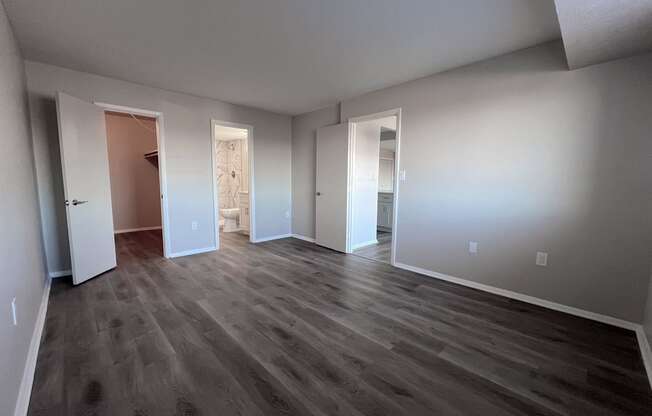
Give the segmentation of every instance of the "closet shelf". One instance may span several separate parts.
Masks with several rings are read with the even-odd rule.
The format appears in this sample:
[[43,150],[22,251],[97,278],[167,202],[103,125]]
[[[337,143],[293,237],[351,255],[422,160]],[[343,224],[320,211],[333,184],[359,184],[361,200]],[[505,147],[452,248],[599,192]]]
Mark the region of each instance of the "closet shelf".
[[158,167],[158,150],[153,150],[155,151],[151,151],[144,154],[144,158],[153,164],[157,167]]
[[144,154],[144,156],[146,159],[153,158],[157,158],[158,156],[158,150],[154,150]]

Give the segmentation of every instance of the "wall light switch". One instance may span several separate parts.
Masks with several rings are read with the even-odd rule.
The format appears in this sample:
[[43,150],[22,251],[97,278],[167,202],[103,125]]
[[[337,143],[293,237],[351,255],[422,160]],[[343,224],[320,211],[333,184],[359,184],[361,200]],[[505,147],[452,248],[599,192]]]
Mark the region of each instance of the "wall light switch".
[[477,254],[478,252],[478,242],[472,241],[470,241],[469,244],[469,253],[473,254]]
[[406,180],[406,171],[403,169],[399,171],[399,179],[401,182],[405,182]]
[[194,231],[198,229],[198,221],[192,221],[191,226],[192,230]]
[[537,252],[536,257],[536,265],[541,266],[547,266],[547,263],[548,253],[544,252]]

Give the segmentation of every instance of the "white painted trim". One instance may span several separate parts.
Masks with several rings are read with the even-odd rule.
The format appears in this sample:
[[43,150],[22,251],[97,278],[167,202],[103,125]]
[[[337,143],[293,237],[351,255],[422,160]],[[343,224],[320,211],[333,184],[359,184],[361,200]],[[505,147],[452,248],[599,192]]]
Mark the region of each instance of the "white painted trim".
[[168,193],[167,179],[166,156],[164,118],[162,114],[160,114],[157,119],[157,129],[159,176],[161,199],[162,232],[163,242],[163,253],[164,257],[168,258],[171,251],[171,246],[170,227]]
[[169,258],[174,258],[192,255],[215,251],[217,250],[217,247],[213,246],[212,247],[208,247],[204,248],[188,250],[180,252],[172,253],[167,257]]
[[215,238],[217,250],[220,246],[219,239],[219,191],[216,176],[216,166],[215,151],[216,147],[215,126],[219,125],[221,126],[245,129],[248,131],[247,135],[248,177],[249,185],[248,189],[249,207],[249,239],[251,243],[256,242],[255,188],[254,183],[254,126],[246,124],[224,121],[215,119],[211,119],[210,125],[211,149],[211,166],[213,189],[214,220],[215,226]]
[[456,277],[401,263],[396,263],[395,267],[410,271],[427,276],[505,297],[557,311],[618,327],[634,331],[636,335],[650,386],[652,389],[652,352],[642,325],[610,316],[592,312],[527,295],[479,283]]
[[374,240],[371,240],[354,245],[351,247],[352,251],[365,247],[378,244],[378,240],[376,239],[372,239]]
[[540,306],[545,308],[567,313],[576,316],[635,331],[640,325],[635,323],[569,306],[527,295],[483,284],[460,278],[405,264],[401,263],[396,263],[396,267],[434,278],[450,282],[475,289]]
[[352,253],[352,225],[354,213],[353,199],[353,195],[355,188],[354,174],[355,170],[356,127],[355,123],[348,122],[347,161],[347,179],[346,212],[346,223],[345,230],[346,234],[345,243],[345,253]]
[[161,112],[142,109],[131,107],[116,105],[100,102],[94,102],[94,104],[107,110],[117,112],[124,113],[128,113],[132,114],[137,115],[156,118],[162,114]]
[[114,230],[114,234],[119,234],[135,232],[153,230],[161,230],[163,226],[154,226],[152,227],[148,227],[132,228],[128,229]]
[[638,325],[636,332],[639,347],[650,385],[652,389],[652,351],[649,344],[643,325]]
[[[355,123],[383,118],[393,116],[397,118],[396,124],[395,153],[395,164],[393,198],[393,213],[391,235],[391,243],[390,264],[398,267],[396,260],[398,225],[399,195],[400,187],[399,173],[400,173],[401,138],[402,124],[402,108],[395,108],[389,110],[357,117],[349,117],[348,122],[351,127],[349,135],[355,137]],[[350,248],[349,226],[349,222],[353,220],[351,216],[347,220],[347,248]],[[352,155],[349,155],[349,177],[353,174],[351,163]],[[351,184],[352,178],[347,185],[350,193],[352,191]],[[355,138],[349,140],[349,147],[355,142]],[[351,214],[347,207],[347,215]]]
[[47,278],[42,297],[31,340],[24,369],[21,383],[14,411],[14,416],[25,416],[27,415],[35,373],[39,349],[47,312],[51,284],[51,280]]
[[400,183],[399,179],[401,155],[402,109],[400,108],[395,110],[397,119],[396,125],[395,146],[395,166],[393,190],[393,212],[391,236],[391,240],[390,265],[396,265],[397,240],[398,222],[399,197],[400,191]]
[[293,237],[293,234],[280,234],[282,235],[278,235],[267,237],[263,237],[252,242],[257,243],[258,243],[275,240],[280,239]]
[[70,270],[63,270],[51,272],[48,273],[50,278],[58,278],[63,277],[72,276],[72,270],[68,269]]
[[166,161],[165,140],[164,117],[162,112],[148,110],[99,102],[94,102],[94,104],[105,109],[104,110],[138,115],[157,118],[156,129],[158,160],[159,184],[160,188],[161,204],[160,204],[162,224],[163,250],[164,257],[168,258],[172,257],[170,253],[171,247],[169,231],[170,227],[168,212],[169,212]]
[[294,238],[309,242],[313,243],[315,242],[315,238],[302,235],[298,234],[291,234],[290,236]]

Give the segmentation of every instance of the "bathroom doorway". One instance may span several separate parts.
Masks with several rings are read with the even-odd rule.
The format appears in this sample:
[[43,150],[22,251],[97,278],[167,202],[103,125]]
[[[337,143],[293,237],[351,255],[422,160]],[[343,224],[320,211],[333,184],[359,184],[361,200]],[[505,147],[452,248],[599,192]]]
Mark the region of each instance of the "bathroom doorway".
[[211,124],[212,140],[212,155],[213,165],[216,238],[219,249],[220,242],[223,238],[244,239],[255,242],[255,222],[253,198],[253,130],[252,126],[212,120]]
[[351,126],[350,133],[350,170],[349,185],[351,192],[349,208],[348,246],[352,254],[369,259],[389,264],[394,264],[397,193],[398,155],[398,130],[400,115],[400,109],[349,120]]

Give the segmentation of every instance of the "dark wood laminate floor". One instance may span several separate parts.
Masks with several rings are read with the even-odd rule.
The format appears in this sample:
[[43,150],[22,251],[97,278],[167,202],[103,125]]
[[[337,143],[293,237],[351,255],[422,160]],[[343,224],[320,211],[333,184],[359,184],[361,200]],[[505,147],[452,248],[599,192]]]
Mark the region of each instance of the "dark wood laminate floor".
[[392,236],[391,232],[379,231],[377,233],[377,239],[378,243],[355,250],[353,253],[358,256],[372,260],[380,261],[385,263],[390,264],[391,250],[391,240]]
[[652,415],[652,396],[632,332],[398,270],[382,263],[337,253],[299,240],[287,239],[252,245],[240,234],[222,234],[222,251],[171,260],[160,258],[160,233],[145,232],[126,235],[118,240],[119,268],[74,288],[66,278],[53,283],[29,411],[29,415],[322,415]]

